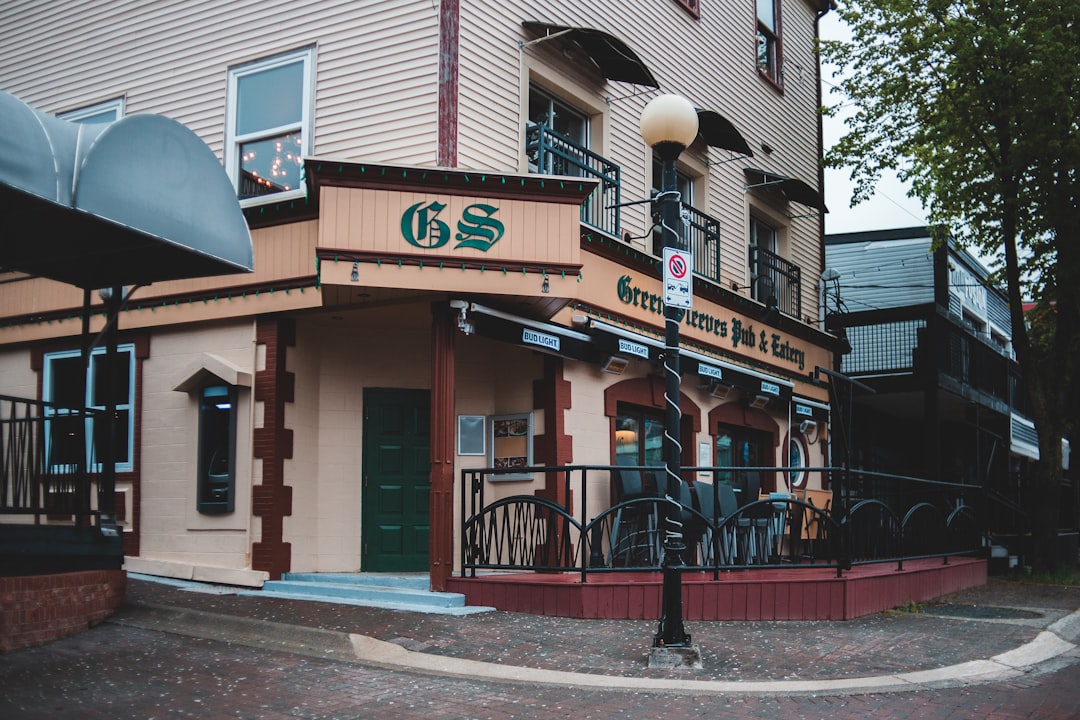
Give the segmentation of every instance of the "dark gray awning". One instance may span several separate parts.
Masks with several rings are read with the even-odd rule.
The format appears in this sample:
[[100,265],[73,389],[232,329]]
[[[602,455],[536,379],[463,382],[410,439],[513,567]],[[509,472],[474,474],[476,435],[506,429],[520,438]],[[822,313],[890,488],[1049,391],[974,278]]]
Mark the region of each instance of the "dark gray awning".
[[753,152],[746,141],[731,122],[716,112],[711,110],[697,109],[699,124],[699,135],[706,145],[739,153],[745,156],[752,156]]
[[466,313],[466,322],[470,322],[478,335],[501,341],[519,345],[528,349],[590,362],[598,362],[599,354],[592,344],[592,338],[588,335],[557,325],[534,320],[466,301],[454,301],[451,307],[464,308]]
[[[734,386],[751,396],[760,394],[786,402],[791,401],[793,385],[790,381],[704,355],[695,351],[680,347],[681,374],[697,374],[725,385]],[[629,358],[635,357],[659,365],[666,348],[663,341],[637,333],[591,318],[588,323],[589,329],[595,332],[594,337],[597,344],[605,352]]]
[[591,28],[565,26],[535,21],[523,21],[522,26],[530,31],[550,36],[558,35],[579,46],[595,65],[597,70],[607,79],[658,88],[659,84],[644,63],[632,49],[622,41],[609,33]]
[[748,167],[744,172],[748,182],[747,189],[764,187],[778,191],[788,200],[816,209],[824,213],[828,211],[822,195],[812,187],[803,181],[767,171]]
[[68,122],[32,108],[10,94],[0,94],[0,208],[10,228],[0,240],[0,269],[30,273],[86,288],[141,284],[164,280],[248,272],[253,269],[253,250],[250,235],[233,187],[216,156],[197,135],[176,121],[156,115],[133,115],[112,123],[91,125]]

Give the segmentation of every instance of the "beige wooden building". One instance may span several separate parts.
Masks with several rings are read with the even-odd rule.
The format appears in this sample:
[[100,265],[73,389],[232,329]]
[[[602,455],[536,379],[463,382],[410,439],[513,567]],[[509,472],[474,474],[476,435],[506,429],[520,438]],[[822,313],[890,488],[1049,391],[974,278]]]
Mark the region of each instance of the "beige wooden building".
[[[701,134],[679,158],[679,186],[695,273],[693,307],[682,317],[683,466],[828,466],[828,379],[815,369],[832,367],[836,340],[819,329],[823,253],[816,25],[829,0],[521,2],[394,0],[361,3],[165,1],[133,4],[76,0],[0,6],[0,89],[73,122],[107,121],[142,112],[166,115],[194,130],[221,159],[237,188],[254,243],[255,272],[134,287],[119,319],[127,383],[116,400],[126,433],[118,466],[117,497],[128,571],[256,586],[287,571],[431,570],[433,586],[442,587],[457,558],[462,469],[487,467],[657,464],[655,439],[664,419],[662,370],[663,296],[649,193],[659,184],[657,164],[637,129],[642,108],[660,92],[684,95],[699,109]],[[80,290],[0,269],[0,394],[68,401],[80,333]],[[541,471],[490,482],[489,497],[532,493],[577,503]],[[820,474],[793,470],[766,475],[766,490],[822,486]],[[607,473],[589,474],[587,516],[611,503]],[[185,180],[185,167],[162,167],[161,192]],[[713,482],[718,472],[686,471],[687,481]],[[91,362],[88,405],[99,405]]]

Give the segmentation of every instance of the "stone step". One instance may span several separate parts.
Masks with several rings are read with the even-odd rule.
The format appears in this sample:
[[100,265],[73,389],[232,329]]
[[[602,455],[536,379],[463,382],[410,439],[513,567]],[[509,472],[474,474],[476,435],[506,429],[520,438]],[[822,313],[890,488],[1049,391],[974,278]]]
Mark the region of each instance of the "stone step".
[[261,590],[243,591],[237,594],[265,597],[345,604],[413,612],[461,615],[490,611],[494,608],[466,606],[464,595],[457,593],[431,592],[428,575],[396,575],[377,573],[287,573],[282,580],[266,582]]

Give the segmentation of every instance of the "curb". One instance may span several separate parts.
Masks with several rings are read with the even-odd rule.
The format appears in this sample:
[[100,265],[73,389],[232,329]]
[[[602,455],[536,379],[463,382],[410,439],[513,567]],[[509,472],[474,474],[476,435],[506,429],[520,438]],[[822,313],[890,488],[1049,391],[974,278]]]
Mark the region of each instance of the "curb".
[[1026,675],[1075,651],[1078,645],[1060,634],[1075,640],[1080,634],[1080,609],[1065,617],[1038,634],[1032,641],[989,659],[970,661],[940,668],[876,676],[827,680],[734,681],[626,677],[513,666],[413,651],[396,644],[361,635],[245,618],[196,610],[146,604],[129,604],[106,622],[124,626],[234,643],[262,649],[403,671],[484,681],[549,685],[593,689],[707,694],[786,695],[847,695],[931,689],[999,682]]

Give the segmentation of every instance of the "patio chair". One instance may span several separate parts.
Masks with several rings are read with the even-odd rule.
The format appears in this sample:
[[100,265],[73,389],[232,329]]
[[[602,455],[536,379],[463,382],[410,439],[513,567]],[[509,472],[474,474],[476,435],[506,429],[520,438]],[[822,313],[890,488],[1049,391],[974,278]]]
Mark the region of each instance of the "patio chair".
[[[769,559],[768,544],[773,513],[772,505],[764,505],[748,509],[739,516],[737,523],[737,535],[740,561],[746,564],[766,563]],[[761,479],[757,471],[741,472],[739,477],[741,488],[741,507],[745,507],[759,500]]]
[[699,510],[708,521],[711,527],[705,527],[699,541],[701,558],[709,558],[713,543],[712,527],[718,527],[720,534],[717,540],[715,561],[721,565],[731,565],[734,561],[736,547],[735,528],[728,526],[720,527],[721,523],[737,511],[738,506],[733,488],[726,482],[709,483],[697,482],[694,487]]
[[[628,566],[658,564],[659,558],[657,551],[657,517],[655,504],[648,505],[644,504],[620,508],[616,513],[611,532],[608,564]],[[611,476],[616,504],[656,496],[646,485],[641,470],[633,467],[622,467],[611,471]],[[631,466],[635,464],[634,458],[616,457],[616,465]]]

